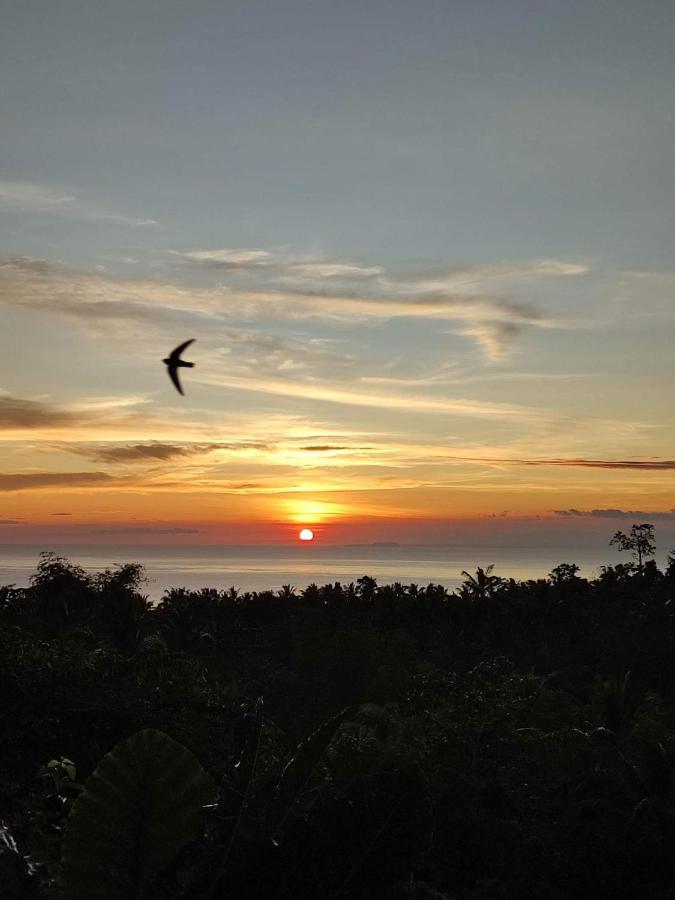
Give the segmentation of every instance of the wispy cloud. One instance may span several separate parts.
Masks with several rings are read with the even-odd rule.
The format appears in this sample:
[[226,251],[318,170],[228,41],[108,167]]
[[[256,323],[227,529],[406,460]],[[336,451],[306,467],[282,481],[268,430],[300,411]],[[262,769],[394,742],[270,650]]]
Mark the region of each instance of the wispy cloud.
[[73,425],[81,419],[74,411],[60,408],[42,401],[26,399],[5,394],[0,394],[0,430],[22,430],[41,429]]
[[569,508],[571,509],[553,510],[554,514],[563,518],[570,518],[585,517],[605,519],[627,519],[637,522],[659,521],[663,520],[668,521],[675,521],[675,507],[669,510],[653,511],[611,509],[613,508],[584,510]]
[[384,274],[384,268],[377,266],[366,266],[343,260],[291,257],[257,248],[225,248],[227,249],[197,250],[173,253],[175,256],[200,267],[212,271],[258,277],[262,276],[280,278],[285,282],[312,282],[328,280],[347,281],[353,280],[372,279]]
[[147,444],[82,446],[78,444],[70,444],[62,447],[68,451],[100,462],[111,463],[154,463],[192,455],[194,449],[183,446],[169,443],[152,442]]
[[247,248],[226,249],[197,250],[182,252],[174,251],[175,255],[207,267],[220,269],[225,271],[230,270],[243,271],[247,269],[257,270],[261,267],[268,267],[276,264],[276,257],[269,252],[261,249]]
[[178,459],[184,459],[224,450],[230,451],[265,450],[272,449],[268,442],[257,441],[223,442],[180,444],[153,441],[148,443],[126,444],[84,445],[73,443],[61,445],[62,449],[96,461],[114,464],[123,464],[154,463]]
[[445,291],[460,292],[483,290],[490,284],[553,277],[573,277],[587,274],[590,270],[589,266],[583,263],[574,263],[555,260],[535,260],[513,263],[488,263],[469,266],[461,266],[437,270],[434,274],[420,276],[413,279],[401,279],[400,286],[408,291],[433,293]]
[[504,358],[507,354],[514,338],[523,331],[523,325],[512,321],[502,322],[491,322],[487,321],[474,324],[466,327],[459,332],[463,335],[474,338],[481,347],[488,358],[496,361]]
[[296,397],[344,405],[445,414],[454,414],[471,418],[512,419],[539,421],[547,411],[518,405],[465,399],[440,398],[393,393],[378,395],[325,384],[314,384],[302,382],[278,381],[271,379],[242,378],[216,375],[202,375],[200,379],[202,383],[234,388],[246,391]]
[[60,434],[74,435],[75,432],[84,430],[95,431],[104,428],[108,431],[131,429],[138,431],[142,424],[144,430],[152,423],[158,426],[160,421],[148,411],[141,412],[144,402],[143,398],[129,396],[125,397],[107,397],[91,398],[66,407],[50,399],[18,397],[0,391],[0,435],[5,441],[28,436],[56,438]]
[[19,181],[0,181],[0,209],[7,211],[30,212],[59,211],[73,207],[77,200],[72,194],[56,190],[48,186],[31,182]]
[[[191,286],[152,279],[117,278],[98,273],[79,272],[42,260],[15,258],[0,263],[0,303],[75,316],[88,326],[112,320],[164,324],[177,315],[189,316],[194,321],[202,317],[204,326],[215,319],[318,320],[339,323],[380,322],[401,317],[463,323],[460,333],[477,342],[489,359],[503,359],[511,340],[527,327],[550,328],[561,324],[526,302],[490,292],[502,270],[488,267],[482,283],[476,266],[469,282],[456,275],[457,289],[439,288],[436,281],[401,282],[375,274],[378,267],[362,267],[335,261],[303,262],[301,272],[314,272],[321,285],[290,285],[280,282],[248,288],[236,285]],[[229,256],[220,265],[268,270],[270,266],[263,250],[218,251]],[[521,266],[523,279],[585,272],[585,267],[548,263]],[[516,278],[517,266],[501,272],[503,277]],[[373,282],[366,290],[363,284],[364,278]],[[482,289],[468,293],[465,287],[475,287]]]
[[384,268],[377,266],[364,266],[336,261],[313,262],[309,261],[301,263],[296,263],[289,274],[299,279],[372,279],[383,274]]
[[482,290],[489,284],[548,277],[568,277],[589,273],[589,267],[583,263],[574,263],[555,260],[533,260],[521,262],[491,263],[464,266],[438,267],[434,270],[413,275],[398,275],[390,273],[382,266],[357,263],[350,260],[323,258],[314,256],[304,257],[257,248],[227,248],[175,251],[173,255],[202,268],[226,272],[234,270],[251,275],[283,276],[290,279],[295,277],[299,280],[329,279],[344,280],[359,279],[376,280],[376,287],[393,289],[400,293],[433,294],[446,292],[471,293]]
[[[624,470],[648,472],[655,471],[675,471],[675,460],[654,459],[632,460],[565,458],[527,458],[488,456],[473,455],[471,450],[464,454],[450,454],[441,456],[446,460],[456,460],[484,464],[535,467],[589,468],[593,469]],[[611,423],[607,423],[607,427],[611,427]]]
[[80,198],[73,193],[47,185],[25,181],[0,181],[0,210],[11,213],[22,214],[44,214],[70,218],[88,222],[115,225],[134,228],[156,228],[160,225],[155,219],[136,217],[109,210]]
[[309,445],[301,447],[300,449],[305,452],[319,453],[351,450],[357,449],[360,450],[371,448],[356,448],[343,445],[337,445],[325,444],[323,445]]
[[355,359],[351,353],[336,351],[328,340],[308,336],[291,338],[257,330],[227,329],[222,332],[220,339],[227,357],[228,369],[234,367],[239,374],[272,375],[312,377],[328,369],[335,376],[353,375]]
[[196,528],[176,527],[161,528],[159,527],[132,527],[108,528],[99,528],[91,529],[89,533],[103,535],[186,535],[199,534],[201,530]]
[[126,321],[135,324],[140,320],[147,324],[160,323],[176,312],[207,315],[217,312],[217,303],[223,292],[195,291],[176,285],[163,284],[152,279],[115,278],[98,273],[78,271],[56,262],[22,257],[11,257],[0,261],[0,304],[36,310],[47,313],[75,317],[84,324],[93,325],[97,322]]
[[39,473],[22,473],[0,474],[0,491],[7,492],[45,488],[61,488],[91,486],[103,486],[114,482],[114,478],[106,472],[41,472]]
[[675,471],[675,460],[659,459],[627,460],[605,459],[576,459],[539,459],[515,461],[525,465],[536,466],[583,467],[588,468],[618,470],[649,471]]
[[433,444],[399,444],[391,442],[387,444],[374,444],[368,447],[360,446],[341,447],[335,446],[335,450],[342,449],[363,452],[371,452],[383,462],[389,457],[391,461],[398,461],[398,464],[417,465],[444,463],[451,463],[505,467],[546,468],[550,467],[603,469],[612,470],[626,470],[634,472],[644,472],[675,471],[675,461],[650,459],[642,460],[628,460],[568,458],[534,458],[509,456],[507,450],[501,455],[478,455],[474,447],[448,453],[443,447]]

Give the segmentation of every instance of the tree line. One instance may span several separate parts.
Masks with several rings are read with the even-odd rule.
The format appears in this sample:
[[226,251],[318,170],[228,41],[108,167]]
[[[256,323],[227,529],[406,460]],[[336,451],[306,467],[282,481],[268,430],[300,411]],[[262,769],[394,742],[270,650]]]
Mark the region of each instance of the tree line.
[[374,579],[259,592],[173,588],[154,607],[146,599],[142,566],[130,564],[93,574],[51,553],[42,554],[29,588],[0,587],[0,728],[0,884],[8,897],[279,898],[601,898],[672,897],[675,887],[675,553],[662,570],[654,563],[654,526],[642,523],[611,538],[632,560],[603,568],[595,579],[583,578],[574,562],[560,563],[545,578],[523,581],[501,578],[490,566],[478,567],[453,593],[438,584],[380,584]]

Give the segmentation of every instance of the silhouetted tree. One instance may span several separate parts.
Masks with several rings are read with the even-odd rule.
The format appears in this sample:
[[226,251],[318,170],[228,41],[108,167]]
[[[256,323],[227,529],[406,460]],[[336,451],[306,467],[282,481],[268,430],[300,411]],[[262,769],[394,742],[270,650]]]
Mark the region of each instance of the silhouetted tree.
[[504,584],[504,579],[498,576],[492,574],[494,566],[490,565],[485,568],[477,567],[475,576],[464,570],[460,573],[467,579],[460,587],[460,596],[476,601],[484,600],[494,595]]
[[667,564],[665,574],[668,578],[675,578],[675,550],[667,555]]
[[620,552],[630,551],[637,563],[638,569],[642,572],[644,557],[653,556],[655,552],[654,526],[648,523],[632,525],[630,535],[618,530],[610,541],[610,546],[615,545]]
[[551,584],[556,585],[569,583],[575,581],[580,570],[576,564],[566,563],[562,563],[552,569],[548,576]]
[[363,576],[357,579],[357,590],[360,597],[367,601],[372,599],[377,588],[377,581],[369,576]]
[[[143,595],[143,572],[134,564],[92,575],[53,555],[43,556],[30,588],[0,588],[0,730],[0,895],[12,897],[74,896],[77,860],[89,868],[95,857],[80,841],[114,839],[116,866],[137,880],[139,853],[184,826],[164,808],[188,797],[199,768],[174,769],[188,749],[218,783],[218,799],[198,813],[204,825],[142,894],[148,898],[244,897],[367,900],[378,898],[524,898],[618,900],[675,896],[675,552],[664,575],[653,560],[652,526],[637,526],[621,543],[638,561],[604,568],[599,578],[581,578],[576,564],[563,561],[547,577],[516,582],[480,567],[452,594],[440,585],[379,584],[367,575],[352,584],[312,585],[303,591],[167,590],[161,602],[151,606]],[[117,783],[87,777],[103,759],[101,770]],[[150,752],[158,740],[172,750],[160,759]],[[104,863],[96,889],[115,873]],[[126,880],[115,896],[138,895]],[[116,817],[124,799],[128,825]],[[156,738],[159,729],[184,747]]]

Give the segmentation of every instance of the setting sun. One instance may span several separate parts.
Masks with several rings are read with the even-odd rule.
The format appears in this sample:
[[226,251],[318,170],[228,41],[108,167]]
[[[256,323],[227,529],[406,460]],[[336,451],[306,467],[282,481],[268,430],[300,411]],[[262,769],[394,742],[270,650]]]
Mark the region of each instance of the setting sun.
[[300,531],[298,536],[301,541],[314,541],[314,534],[312,530],[307,528],[305,528]]

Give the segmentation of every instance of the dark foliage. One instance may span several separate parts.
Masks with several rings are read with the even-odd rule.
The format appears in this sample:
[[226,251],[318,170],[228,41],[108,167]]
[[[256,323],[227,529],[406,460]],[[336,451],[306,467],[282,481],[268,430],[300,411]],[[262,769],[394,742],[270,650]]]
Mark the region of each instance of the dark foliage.
[[97,895],[154,898],[535,898],[665,898],[675,896],[675,570],[672,557],[663,573],[650,559],[651,546],[630,547],[637,562],[604,568],[598,580],[585,580],[573,563],[560,563],[545,580],[514,582],[481,567],[452,595],[438,585],[379,585],[373,580],[258,593],[170,590],[154,608],[143,595],[143,571],[133,564],[93,576],[54,555],[43,555],[30,589],[0,588],[0,655],[2,752],[0,758],[0,881],[4,897],[38,897],[77,896],[94,889],[77,872],[95,878]]

